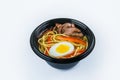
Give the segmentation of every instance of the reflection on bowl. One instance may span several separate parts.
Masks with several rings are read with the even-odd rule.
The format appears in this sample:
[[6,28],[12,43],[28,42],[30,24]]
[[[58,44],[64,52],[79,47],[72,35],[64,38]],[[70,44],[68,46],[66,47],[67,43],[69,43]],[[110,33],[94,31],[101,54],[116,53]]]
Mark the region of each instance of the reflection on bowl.
[[[40,25],[35,29],[31,35],[30,40],[31,47],[32,49],[38,56],[46,61],[47,61],[47,63],[56,68],[64,69],[68,69],[74,66],[75,65],[82,59],[89,55],[93,49],[95,44],[95,38],[93,33],[86,25],[79,21],[73,19],[65,18],[59,18],[55,19],[52,19],[45,22]],[[87,36],[87,40],[88,44],[86,49],[82,54],[75,56],[67,58],[56,58],[55,59],[54,54],[51,54],[54,56],[51,56],[47,55],[41,51],[40,50],[40,46],[39,48],[40,44],[39,45],[38,40],[41,36],[42,33],[43,35],[43,31],[48,30],[54,27],[56,23],[62,24],[69,23],[74,24],[72,27],[75,27],[73,26],[75,25],[77,29],[80,29],[77,31],[81,30],[81,31],[85,36],[86,38]],[[55,56],[59,56],[61,55],[57,55],[55,52]],[[75,41],[77,41],[76,38]],[[50,51],[53,53],[52,51],[52,50]],[[74,29],[76,28],[71,28]],[[70,43],[65,43],[68,44]]]

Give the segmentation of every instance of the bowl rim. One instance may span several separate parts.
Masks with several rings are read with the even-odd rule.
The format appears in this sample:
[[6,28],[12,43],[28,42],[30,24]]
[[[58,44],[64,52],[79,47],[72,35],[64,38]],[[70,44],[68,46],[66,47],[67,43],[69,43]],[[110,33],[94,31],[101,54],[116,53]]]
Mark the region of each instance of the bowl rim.
[[[46,61],[55,63],[62,64],[71,63],[79,61],[88,56],[94,48],[95,46],[95,37],[93,33],[89,27],[82,22],[78,20],[69,18],[53,18],[55,19],[51,19],[46,21],[42,23],[37,27],[34,29],[30,37],[30,45],[35,54]],[[61,20],[62,19],[69,20],[79,23],[83,26],[84,26],[84,27],[87,31],[88,29],[90,33],[92,38],[92,42],[89,48],[87,48],[87,49],[84,53],[79,56],[73,57],[74,58],[63,59],[59,59],[53,58],[44,54],[40,52],[34,44],[34,38],[35,34],[34,34],[38,28],[46,24],[47,23],[51,22],[49,21],[57,20]]]

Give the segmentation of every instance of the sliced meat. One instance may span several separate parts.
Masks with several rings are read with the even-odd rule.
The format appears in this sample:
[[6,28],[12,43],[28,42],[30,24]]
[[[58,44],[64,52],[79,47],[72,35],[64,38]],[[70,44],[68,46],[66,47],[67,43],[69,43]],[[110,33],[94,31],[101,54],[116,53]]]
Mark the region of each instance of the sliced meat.
[[63,26],[62,31],[63,34],[68,28],[75,28],[75,25],[70,23],[65,23],[61,26]]
[[56,24],[55,26],[57,31],[59,34],[64,34],[74,37],[79,37],[79,38],[83,37],[83,34],[80,29],[76,28],[74,24],[68,23],[61,24],[57,23]]
[[55,26],[55,28],[60,35],[62,31],[62,26],[63,28],[62,24],[56,23]]
[[78,29],[74,28],[67,28],[66,30],[65,28],[63,34],[65,34],[69,35],[76,32],[82,32]]
[[84,36],[82,33],[74,33],[69,36],[77,37],[81,37],[80,38]]
[[64,34],[75,37],[83,37],[83,35],[80,29],[74,28],[70,28],[66,29],[64,33],[62,34]]

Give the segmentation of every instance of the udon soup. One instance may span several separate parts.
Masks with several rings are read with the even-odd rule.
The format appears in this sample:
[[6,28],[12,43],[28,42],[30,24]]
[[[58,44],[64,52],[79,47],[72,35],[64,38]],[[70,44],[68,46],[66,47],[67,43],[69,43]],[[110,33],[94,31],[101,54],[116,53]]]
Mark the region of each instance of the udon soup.
[[62,59],[66,59],[70,58],[83,54],[86,50],[88,46],[88,40],[85,34],[83,34],[81,30],[77,28],[74,24],[70,23],[63,23],[65,24],[56,23],[54,27],[51,28],[46,30],[41,33],[39,38],[38,39],[39,48],[40,52],[41,52],[46,55],[54,58]]

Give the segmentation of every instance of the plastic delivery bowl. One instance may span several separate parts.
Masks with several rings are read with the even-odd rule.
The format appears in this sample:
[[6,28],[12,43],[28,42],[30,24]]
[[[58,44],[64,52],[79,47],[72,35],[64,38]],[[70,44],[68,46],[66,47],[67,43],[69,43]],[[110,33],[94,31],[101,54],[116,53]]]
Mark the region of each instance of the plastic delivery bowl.
[[[81,60],[89,55],[93,49],[95,45],[95,37],[92,31],[83,23],[77,20],[68,18],[55,18],[57,19],[52,19],[45,22],[44,22],[37,27],[32,33],[30,39],[30,43],[31,47],[35,54],[39,56],[40,58],[44,59],[47,63],[53,67],[61,69],[68,69],[73,67],[74,66]],[[53,58],[49,56],[47,56],[40,52],[38,48],[38,37],[42,31],[43,32],[45,30],[50,28],[54,26],[55,24],[56,23],[62,23],[60,24],[67,23],[71,23],[75,24],[76,27],[82,30],[83,34],[85,34],[87,36],[88,42],[88,47],[86,51],[80,55],[77,56],[72,58],[66,59],[59,59]]]

